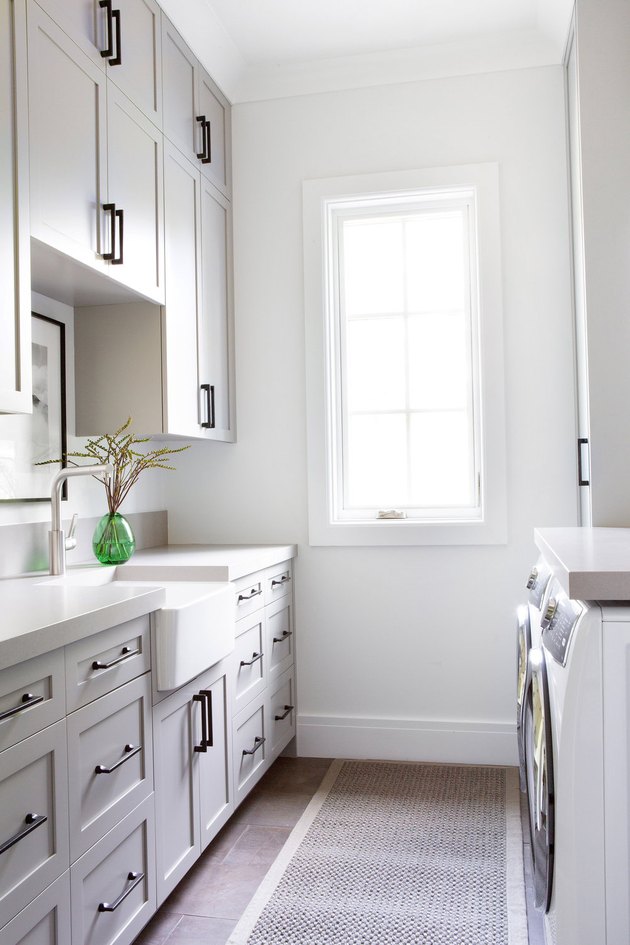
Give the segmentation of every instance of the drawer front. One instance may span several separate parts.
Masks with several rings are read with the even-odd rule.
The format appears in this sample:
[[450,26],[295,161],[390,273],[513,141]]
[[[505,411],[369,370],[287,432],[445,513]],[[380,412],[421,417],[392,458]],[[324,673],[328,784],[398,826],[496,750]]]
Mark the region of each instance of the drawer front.
[[265,581],[265,603],[270,604],[291,594],[293,579],[292,566],[291,561],[286,561],[268,570],[267,569]]
[[270,736],[270,755],[273,760],[286,746],[290,740],[294,737],[296,728],[296,713],[295,680],[294,670],[290,669],[279,678],[270,688],[268,707],[268,713]]
[[0,854],[0,928],[4,925],[69,867],[68,841],[67,762],[65,721],[60,721],[1,753],[0,758]]
[[235,684],[234,694],[234,704],[236,712],[262,693],[266,685],[266,669],[267,661],[264,610],[260,610],[249,617],[237,622],[235,647],[232,659]]
[[0,751],[58,721],[65,716],[65,675],[64,652],[59,649],[0,671]]
[[88,703],[149,670],[150,666],[150,620],[148,614],[80,640],[66,647],[66,680],[68,713]]
[[71,935],[70,926],[70,890],[69,871],[66,871],[9,923],[0,934],[1,945],[65,945],[70,942]]
[[150,674],[145,674],[68,716],[69,806],[73,814],[70,830],[71,861],[75,860],[100,839],[153,791],[153,773]]
[[267,639],[267,652],[269,656],[268,664],[270,681],[276,678],[291,667],[294,661],[293,607],[291,598],[285,598],[280,601],[266,607]]
[[234,720],[233,749],[235,800],[235,807],[243,799],[260,778],[268,766],[269,747],[266,738],[266,716],[264,696],[240,713]]
[[264,572],[258,572],[258,573],[250,575],[233,582],[235,590],[235,619],[238,620],[253,613],[264,606]]
[[72,925],[72,945],[129,945],[139,933],[155,910],[154,829],[153,796],[150,796],[71,867]]

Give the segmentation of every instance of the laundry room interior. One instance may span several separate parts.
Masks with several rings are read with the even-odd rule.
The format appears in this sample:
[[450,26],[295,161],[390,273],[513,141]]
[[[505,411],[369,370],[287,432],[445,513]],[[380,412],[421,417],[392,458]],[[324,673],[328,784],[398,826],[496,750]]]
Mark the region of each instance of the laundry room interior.
[[[0,935],[1,945],[225,945],[318,941],[247,925],[250,901],[323,781],[333,798],[332,760],[506,772],[506,793],[520,767],[521,892],[505,906],[506,924],[438,936],[439,924],[398,937],[380,927],[384,945],[438,942],[528,945],[625,945],[630,939],[630,684],[630,436],[624,414],[630,399],[630,197],[625,186],[630,159],[630,4],[623,0],[460,0],[298,7],[279,0],[72,0],[0,0],[0,296],[0,603],[8,617],[0,634]],[[122,503],[113,486],[150,449],[155,453],[123,493],[128,545],[101,555],[94,529],[109,528]],[[50,785],[20,811],[24,796],[51,746]],[[118,867],[115,857],[135,836],[146,865]],[[47,802],[55,809],[16,842],[21,823]],[[224,734],[222,761],[203,780],[217,728]],[[113,778],[123,719],[135,725]],[[116,913],[88,922],[88,896]],[[174,738],[201,741],[181,759]],[[374,940],[360,937],[321,938],[332,945]],[[82,747],[93,730],[103,758]],[[116,802],[98,793],[116,781]],[[257,836],[265,851],[244,855]],[[270,916],[274,897],[255,916]]]

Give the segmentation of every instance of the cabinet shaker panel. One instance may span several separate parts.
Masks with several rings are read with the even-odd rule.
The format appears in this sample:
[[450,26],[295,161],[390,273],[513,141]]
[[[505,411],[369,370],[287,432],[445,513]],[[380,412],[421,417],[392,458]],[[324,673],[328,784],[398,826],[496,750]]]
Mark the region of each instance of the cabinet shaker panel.
[[3,945],[65,945],[71,941],[70,920],[70,892],[69,870],[56,880],[42,893],[0,931],[0,939]]
[[180,35],[164,15],[162,21],[163,102],[164,111],[163,120],[164,135],[191,161],[197,161],[197,154],[202,152],[204,130],[201,122],[197,122],[197,60]]
[[201,163],[202,173],[228,197],[231,193],[231,155],[230,151],[231,135],[231,119],[229,102],[201,66],[199,70],[198,89],[199,113],[204,116],[207,123],[206,157]]
[[32,409],[31,375],[30,256],[28,191],[28,156],[26,76],[26,21],[24,0],[0,0],[0,244],[2,248],[0,255],[0,412],[30,413]]

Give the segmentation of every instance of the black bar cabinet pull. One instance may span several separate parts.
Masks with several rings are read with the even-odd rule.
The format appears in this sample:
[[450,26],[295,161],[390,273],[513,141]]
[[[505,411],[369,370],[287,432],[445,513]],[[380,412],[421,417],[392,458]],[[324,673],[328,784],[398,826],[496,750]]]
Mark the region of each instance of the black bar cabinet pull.
[[7,851],[38,827],[47,821],[47,816],[33,813],[28,813],[25,818],[24,822],[27,826],[21,830],[0,845],[0,855]]
[[106,49],[100,51],[101,57],[106,58],[113,56],[113,34],[112,11],[112,4],[111,0],[99,0],[99,7],[106,9],[107,19],[107,45]]
[[122,649],[121,655],[106,663],[99,660],[92,661],[92,671],[107,669],[111,668],[135,656],[140,654],[140,649],[131,650],[128,646],[124,646]]
[[116,49],[116,53],[115,57],[109,59],[109,65],[113,66],[122,64],[121,47],[121,14],[119,9],[112,11],[112,18],[115,22]]
[[289,637],[292,635],[292,631],[284,630],[282,633],[281,637],[278,638],[274,637],[273,639],[273,643],[278,643],[283,642]]
[[291,577],[288,575],[284,575],[279,579],[272,579],[271,584],[272,588],[275,586],[279,586],[284,584],[291,580]]
[[243,749],[242,752],[243,755],[254,755],[257,750],[263,745],[266,740],[264,737],[256,736],[254,740],[254,747],[250,749]]
[[142,746],[135,746],[131,744],[126,744],[124,750],[125,754],[115,763],[108,767],[100,764],[95,767],[95,774],[108,774],[112,773],[137,754],[142,751]]
[[112,258],[112,265],[116,265],[123,264],[124,229],[124,213],[123,209],[115,209],[115,217],[118,221],[119,251],[118,256]]
[[142,872],[130,871],[126,879],[131,883],[113,903],[101,902],[98,906],[98,912],[114,912],[130,894],[144,879],[145,874]]
[[193,695],[193,702],[197,702],[201,703],[202,736],[200,744],[194,746],[194,752],[207,752],[208,731],[207,724],[207,717],[205,709],[205,698],[204,693],[200,692]]
[[262,658],[264,654],[262,652],[260,653],[254,652],[252,655],[252,659],[248,661],[242,660],[240,662],[240,666],[250,666]]
[[211,163],[211,124],[209,120],[204,120],[203,126],[204,132],[204,154],[201,160],[205,164]]
[[253,588],[250,593],[245,595],[241,594],[238,595],[237,604],[251,599],[262,594],[263,593],[262,588]]
[[206,747],[213,747],[213,719],[212,696],[212,690],[200,690],[200,694],[204,697],[206,706],[207,724],[207,732],[205,742]]
[[215,392],[214,385],[206,384],[201,384],[201,390],[205,393],[206,403],[206,421],[201,423],[201,428],[213,429],[215,426]]
[[110,251],[102,254],[102,258],[106,260],[113,260],[115,256],[115,238],[116,232],[115,228],[116,212],[116,208],[114,203],[105,203],[103,206],[103,211],[111,213],[110,226]]
[[201,124],[202,140],[202,153],[197,152],[196,154],[197,158],[203,161],[206,157],[206,120],[205,115],[201,115],[196,117],[196,121]]
[[23,711],[28,708],[44,701],[44,696],[37,696],[37,697],[30,693],[25,693],[22,697],[21,703],[14,707],[1,713],[0,714],[0,721],[10,717]]
[[579,486],[590,486],[590,480],[584,478],[583,472],[582,455],[582,449],[584,446],[588,446],[588,438],[578,438],[578,482]]
[[294,706],[284,704],[284,710],[285,710],[282,714],[273,716],[275,721],[284,720],[294,708]]

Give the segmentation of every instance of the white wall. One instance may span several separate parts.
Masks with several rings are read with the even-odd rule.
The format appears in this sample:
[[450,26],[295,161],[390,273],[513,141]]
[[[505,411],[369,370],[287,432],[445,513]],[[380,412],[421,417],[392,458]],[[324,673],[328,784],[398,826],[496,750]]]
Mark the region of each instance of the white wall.
[[[244,104],[233,108],[238,444],[199,444],[179,460],[177,474],[167,483],[171,541],[299,541],[296,588],[300,752],[480,761],[514,760],[514,610],[523,599],[525,574],[535,555],[531,532],[535,525],[575,524],[573,368],[562,69],[549,67]],[[366,549],[308,548],[307,539],[301,183],[303,179],[485,161],[500,162],[504,298],[509,511],[509,544],[497,547]]]

